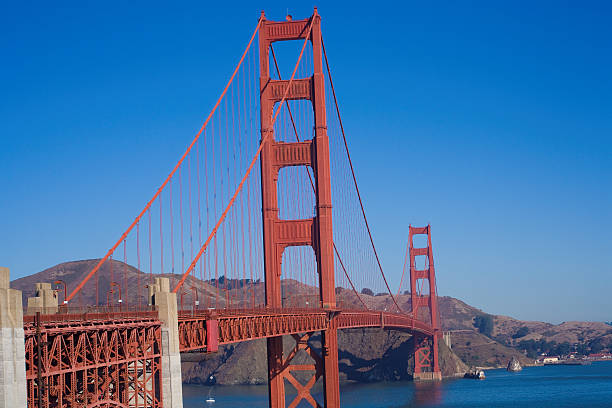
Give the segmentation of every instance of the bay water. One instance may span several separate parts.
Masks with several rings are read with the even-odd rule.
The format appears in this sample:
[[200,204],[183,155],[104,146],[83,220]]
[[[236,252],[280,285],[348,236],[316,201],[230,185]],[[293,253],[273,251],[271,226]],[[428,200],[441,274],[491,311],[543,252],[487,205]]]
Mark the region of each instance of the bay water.
[[[451,379],[436,383],[392,382],[361,384],[346,384],[341,386],[341,406],[348,408],[416,407],[455,408],[515,408],[533,407],[540,408],[589,407],[595,408],[612,407],[612,362],[595,362],[591,365],[583,366],[558,366],[526,367],[519,373],[510,373],[502,369],[486,371],[486,380],[460,379]],[[263,408],[268,407],[267,386],[207,386],[183,385],[184,408],[215,408],[236,407]],[[205,401],[209,395],[216,400],[213,404]],[[315,398],[321,402],[321,395],[314,392]],[[311,406],[303,401],[299,406]]]

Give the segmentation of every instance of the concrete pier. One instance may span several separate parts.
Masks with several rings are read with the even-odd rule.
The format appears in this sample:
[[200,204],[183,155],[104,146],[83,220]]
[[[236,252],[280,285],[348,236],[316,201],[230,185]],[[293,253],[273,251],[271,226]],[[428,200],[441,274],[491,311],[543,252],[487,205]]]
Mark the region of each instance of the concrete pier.
[[440,371],[436,372],[426,372],[414,373],[413,376],[413,380],[416,381],[440,381],[442,380],[442,376]]
[[0,267],[0,384],[0,408],[26,408],[27,395],[25,361],[25,348],[24,337],[22,296],[21,291],[10,289],[9,268]]
[[36,296],[28,298],[27,307],[27,314],[32,315],[38,312],[42,314],[54,314],[58,312],[58,300],[57,291],[53,290],[50,283],[35,283],[35,290]]
[[182,391],[182,385],[181,362],[179,348],[177,296],[169,290],[169,278],[155,278],[155,283],[149,286],[150,303],[156,306],[158,310],[160,320],[162,321],[162,380],[163,406],[169,408],[183,408]]

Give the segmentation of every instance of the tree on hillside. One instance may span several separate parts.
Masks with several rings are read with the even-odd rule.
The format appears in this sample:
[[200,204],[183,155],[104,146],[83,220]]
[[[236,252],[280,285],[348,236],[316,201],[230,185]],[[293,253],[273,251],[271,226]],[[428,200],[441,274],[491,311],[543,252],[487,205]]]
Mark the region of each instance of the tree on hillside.
[[588,349],[587,345],[583,343],[579,343],[576,347],[576,352],[579,354],[584,356],[588,354]]
[[529,328],[525,326],[521,326],[512,336],[512,338],[515,339],[520,338],[526,336],[529,332]]
[[565,356],[569,354],[571,350],[571,346],[568,342],[564,342],[559,344],[551,350],[552,354],[558,355],[561,356]]
[[372,296],[374,296],[374,292],[369,288],[364,288],[361,290],[361,294]]
[[604,348],[602,344],[601,343],[601,339],[595,339],[589,343],[590,351],[592,353],[600,353]]
[[489,337],[491,337],[494,327],[494,323],[493,316],[488,314],[484,314],[477,315],[474,320],[474,325],[479,331],[481,333]]
[[[521,340],[518,345],[519,350],[525,350],[527,354],[530,358],[536,358],[539,354],[544,353],[550,355],[554,354],[558,351],[557,348],[557,343],[553,341],[548,342],[543,339],[537,340],[532,339],[530,340]],[[562,346],[561,351],[565,351],[565,346]]]

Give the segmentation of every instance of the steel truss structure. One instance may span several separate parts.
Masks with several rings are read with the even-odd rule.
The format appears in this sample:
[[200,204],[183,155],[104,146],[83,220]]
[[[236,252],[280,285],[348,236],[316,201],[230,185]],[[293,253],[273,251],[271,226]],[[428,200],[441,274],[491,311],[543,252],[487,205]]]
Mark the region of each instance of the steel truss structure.
[[212,313],[208,312],[184,312],[180,313],[178,326],[180,347],[181,352],[198,350],[207,351],[216,351],[217,345],[222,345],[257,339],[329,330],[333,324],[336,329],[367,328],[378,327],[406,331],[418,334],[427,338],[433,336],[434,332],[428,324],[415,319],[410,315],[385,312],[372,312],[357,310],[339,310],[331,311],[323,309],[272,309],[218,310]]
[[[284,250],[291,246],[311,246],[315,253],[319,285],[319,303],[323,309],[332,310],[336,308],[335,290],[330,162],[329,138],[327,132],[322,46],[321,19],[316,9],[311,18],[302,20],[268,21],[263,14],[260,21],[259,45],[261,128],[261,173],[265,299],[267,307],[277,308],[282,306],[281,276]],[[279,219],[278,174],[280,169],[289,166],[309,166],[312,170],[317,214],[312,218],[291,220]],[[304,100],[312,102],[314,136],[311,140],[291,143],[276,141],[274,133],[275,107],[278,103],[277,114],[286,100]],[[296,70],[288,81],[272,79],[270,73],[270,49],[273,42],[302,40],[302,49],[296,65],[297,69],[308,41],[312,46],[313,73],[309,78],[294,78]],[[337,331],[334,324],[329,324],[321,334],[323,349],[321,374],[324,384],[323,399],[325,407],[339,407]],[[270,408],[285,408],[284,377],[276,374],[282,372],[284,363],[282,337],[267,337]],[[294,322],[301,317],[285,318],[286,323]]]
[[[425,309],[426,315],[430,327],[433,332],[430,337],[414,336],[414,374],[417,379],[421,373],[430,372],[440,376],[440,371],[438,359],[438,339],[441,334],[440,330],[436,291],[435,271],[433,259],[433,252],[431,238],[431,225],[424,227],[415,227],[409,226],[410,285],[412,312],[412,316],[418,320],[420,309]],[[414,235],[427,235],[427,247],[421,248],[414,248],[413,239]],[[425,269],[418,270],[416,265],[416,256],[425,256]],[[428,293],[424,293],[424,281],[427,281]]]
[[[100,315],[79,315],[72,320],[63,315],[27,317],[25,325],[25,342],[26,376],[29,407],[112,407],[156,408],[162,406],[161,369],[161,322],[156,318],[157,313],[146,312],[138,315],[126,316],[120,313]],[[57,321],[52,321],[54,316],[60,317]]]
[[[281,364],[277,367],[273,367],[274,372],[269,373],[269,376],[281,378],[280,382],[284,388],[286,379],[294,388],[298,392],[296,396],[290,404],[288,408],[295,408],[302,400],[306,400],[312,407],[322,407],[312,396],[310,392],[315,383],[323,374],[324,361],[321,357],[313,348],[309,341],[314,334],[314,332],[299,334],[291,334],[295,342],[295,346],[286,357],[281,356]],[[307,353],[313,361],[313,364],[291,364],[292,360],[296,357],[301,350]],[[311,372],[312,374],[305,384],[301,382],[294,374],[298,372]]]

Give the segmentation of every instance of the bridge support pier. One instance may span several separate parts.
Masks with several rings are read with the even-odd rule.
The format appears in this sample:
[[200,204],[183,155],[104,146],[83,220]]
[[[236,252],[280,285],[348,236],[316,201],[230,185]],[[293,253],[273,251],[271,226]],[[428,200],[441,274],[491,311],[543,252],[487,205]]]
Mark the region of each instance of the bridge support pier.
[[415,334],[414,341],[414,366],[413,381],[438,381],[442,380],[441,370],[440,370],[438,361],[438,331],[432,337],[422,337]]
[[283,339],[281,335],[277,337],[271,337],[267,339],[268,369],[268,379],[269,383],[268,387],[269,397],[269,403],[271,408],[285,408],[285,393],[283,369],[284,362],[283,351]]
[[418,382],[431,381],[441,381],[442,379],[441,372],[422,372],[414,375],[413,380]]
[[333,327],[321,333],[322,335],[322,347],[324,371],[324,407],[340,407],[339,374],[338,349],[337,328],[332,324]]
[[25,348],[23,322],[22,292],[10,288],[9,268],[0,267],[0,384],[0,408],[26,408],[27,395],[25,361]]
[[[296,407],[303,401],[314,407],[322,407],[311,394],[311,390],[319,378],[323,376],[323,407],[328,408],[339,408],[340,404],[337,338],[337,329],[335,327],[321,332],[322,350],[322,356],[308,344],[314,332],[292,335],[295,341],[295,347],[284,357],[282,337],[268,338],[269,388],[269,400],[271,408],[286,408],[285,379],[298,393],[288,407]],[[313,361],[313,364],[290,364],[300,351],[306,352]],[[306,372],[311,372],[312,376],[305,382],[300,380]],[[302,373],[296,377],[296,373]]]
[[162,399],[164,408],[183,408],[181,362],[179,348],[178,316],[177,299],[176,293],[170,292],[169,278],[155,278],[155,283],[149,286],[152,304],[157,306],[160,321],[162,322],[162,355],[161,359],[162,371]]

